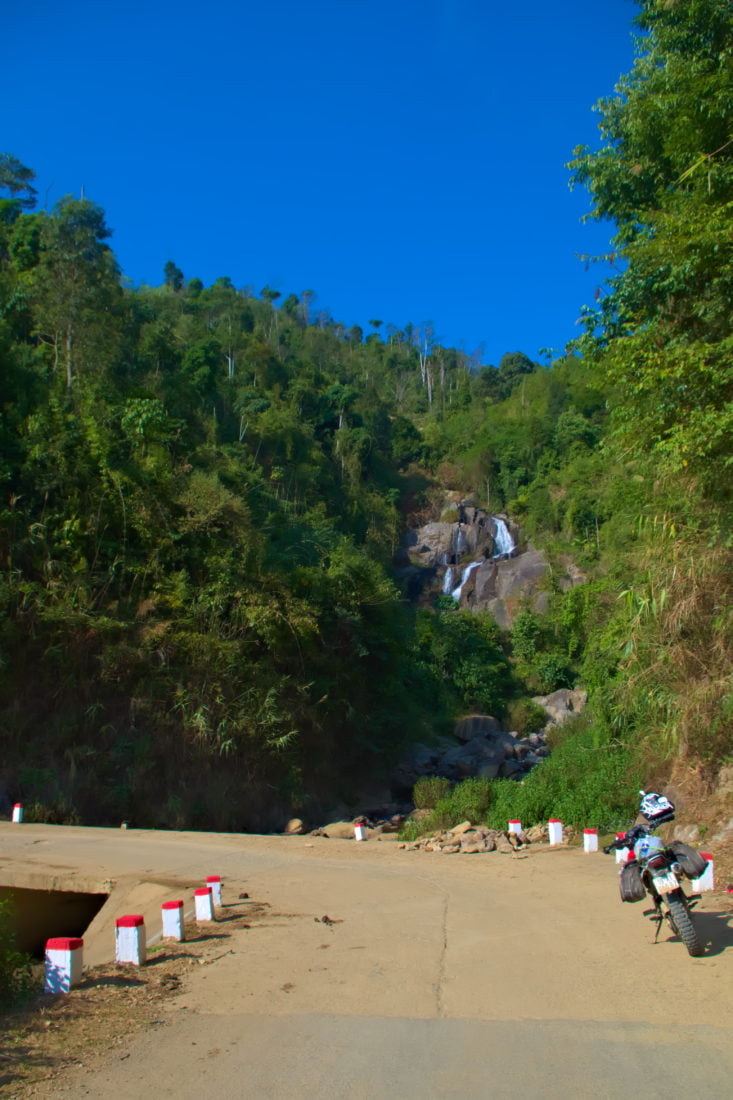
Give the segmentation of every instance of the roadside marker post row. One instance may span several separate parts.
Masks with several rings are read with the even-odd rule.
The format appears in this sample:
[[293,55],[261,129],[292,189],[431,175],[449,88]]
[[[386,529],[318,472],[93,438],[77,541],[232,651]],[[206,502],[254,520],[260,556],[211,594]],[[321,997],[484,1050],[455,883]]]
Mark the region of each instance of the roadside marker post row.
[[[81,980],[83,965],[83,937],[57,937],[46,940],[45,956],[44,993],[66,993]],[[147,950],[144,917],[140,914],[128,914],[115,919],[115,963],[123,965],[145,965],[147,958]],[[207,876],[207,886],[194,891],[196,921],[216,921],[215,908],[221,906],[221,876]],[[184,925],[184,900],[174,900],[162,903],[161,910],[163,931],[162,938],[183,942],[185,938]]]

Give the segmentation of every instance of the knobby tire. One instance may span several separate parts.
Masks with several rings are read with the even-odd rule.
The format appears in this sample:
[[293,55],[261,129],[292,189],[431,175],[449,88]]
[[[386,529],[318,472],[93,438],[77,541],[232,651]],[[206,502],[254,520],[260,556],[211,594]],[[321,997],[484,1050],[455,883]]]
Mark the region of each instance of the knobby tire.
[[683,901],[678,898],[668,898],[670,919],[674,929],[686,947],[689,955],[696,957],[703,954],[704,948],[700,941],[688,910]]

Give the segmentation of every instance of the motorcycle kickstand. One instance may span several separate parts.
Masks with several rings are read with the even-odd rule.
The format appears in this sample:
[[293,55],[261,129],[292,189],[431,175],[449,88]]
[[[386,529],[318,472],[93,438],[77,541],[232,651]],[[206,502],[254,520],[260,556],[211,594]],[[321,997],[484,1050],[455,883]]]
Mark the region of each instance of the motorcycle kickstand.
[[658,938],[665,918],[660,906],[658,904],[655,908],[655,913],[649,918],[654,921],[655,921],[657,926],[655,935],[654,944],[658,944]]

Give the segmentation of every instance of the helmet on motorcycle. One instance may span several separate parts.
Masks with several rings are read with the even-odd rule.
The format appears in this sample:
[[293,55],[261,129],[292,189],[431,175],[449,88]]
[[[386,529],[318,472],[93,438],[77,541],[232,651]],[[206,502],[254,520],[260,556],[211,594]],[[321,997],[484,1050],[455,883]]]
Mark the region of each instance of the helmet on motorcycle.
[[675,806],[666,796],[651,792],[640,791],[642,797],[640,805],[640,812],[650,824],[656,826],[674,820]]

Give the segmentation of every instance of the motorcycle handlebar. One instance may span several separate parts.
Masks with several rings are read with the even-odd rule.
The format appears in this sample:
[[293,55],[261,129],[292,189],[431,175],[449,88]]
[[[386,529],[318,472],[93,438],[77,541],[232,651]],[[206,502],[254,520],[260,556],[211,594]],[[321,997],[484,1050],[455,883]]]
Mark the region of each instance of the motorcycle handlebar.
[[603,850],[605,854],[610,854],[614,851],[624,848],[629,848],[632,846],[632,842],[627,833],[624,837],[619,839],[604,847]]

